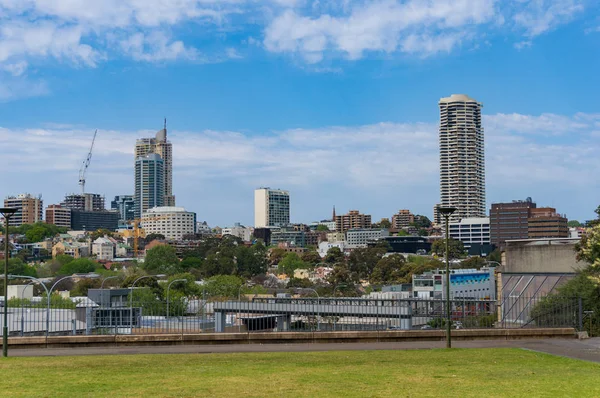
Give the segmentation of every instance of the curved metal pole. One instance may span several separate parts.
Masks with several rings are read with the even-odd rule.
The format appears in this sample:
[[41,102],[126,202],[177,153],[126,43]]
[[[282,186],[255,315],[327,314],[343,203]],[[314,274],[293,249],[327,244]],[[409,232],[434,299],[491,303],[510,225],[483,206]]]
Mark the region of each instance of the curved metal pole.
[[[41,285],[44,289],[46,292],[48,297],[50,296],[47,288],[43,282],[39,279],[34,277],[29,276],[17,275],[8,275],[9,280],[10,279],[26,279],[36,281],[41,284]],[[47,309],[46,330],[46,336],[48,336],[49,332],[49,300],[48,303]]]
[[130,327],[132,331],[133,329],[133,289],[136,283],[140,280],[146,278],[156,277],[156,275],[146,275],[138,278],[133,282],[131,287],[130,288],[131,293],[130,294]]
[[169,297],[169,293],[171,285],[176,282],[180,282],[187,281],[187,279],[177,279],[170,282],[167,287],[167,312],[166,316],[167,324],[167,333],[169,330],[169,324],[170,326],[169,317],[169,310],[170,304]]
[[[49,319],[50,313],[51,295],[54,288],[55,287],[61,282],[64,280],[69,279],[74,277],[72,276],[65,276],[54,283],[50,289],[48,294],[47,295],[47,300],[48,316]],[[48,322],[49,324],[49,320],[48,318]]]
[[22,292],[21,297],[21,336],[25,335],[24,334],[24,311],[23,307],[24,295],[27,287],[33,283],[35,283],[36,282],[32,280],[26,284]]
[[[317,298],[317,305],[318,305],[320,298],[319,294],[318,293],[315,289],[311,288],[304,288],[304,290],[308,290],[312,291],[316,294]],[[317,323],[317,331],[319,331],[320,330],[318,318],[317,314],[315,312],[315,319]]]

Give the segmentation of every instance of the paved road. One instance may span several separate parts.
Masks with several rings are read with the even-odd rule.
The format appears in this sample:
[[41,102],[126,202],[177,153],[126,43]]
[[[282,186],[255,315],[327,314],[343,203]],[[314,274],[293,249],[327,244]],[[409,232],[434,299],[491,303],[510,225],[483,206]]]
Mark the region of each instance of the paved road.
[[[298,352],[321,351],[362,350],[399,350],[445,348],[445,341],[420,341],[422,342],[374,343],[329,343],[307,344],[258,344],[236,345],[191,345],[157,346],[108,347],[92,348],[60,348],[38,349],[13,349],[9,351],[9,356],[69,356],[94,355],[166,354],[219,353],[262,352]],[[504,340],[488,340],[454,341],[453,348],[498,348],[505,347],[520,348],[589,361],[600,362],[600,337],[585,340],[567,339]]]

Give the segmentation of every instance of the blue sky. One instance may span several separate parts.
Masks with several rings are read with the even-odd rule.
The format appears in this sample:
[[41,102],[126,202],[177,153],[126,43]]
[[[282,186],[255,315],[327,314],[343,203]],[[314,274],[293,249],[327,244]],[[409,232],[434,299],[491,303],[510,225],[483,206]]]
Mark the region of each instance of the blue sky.
[[597,99],[600,86],[600,7],[597,1],[587,0],[382,0],[103,0],[0,0],[0,171],[0,196],[28,192],[43,195],[46,204],[58,203],[65,193],[78,191],[78,172],[95,128],[100,131],[87,180],[88,191],[103,193],[108,197],[133,192],[133,147],[136,139],[161,128],[163,116],[168,118],[170,138],[174,146],[174,190],[178,204],[198,213],[198,218],[219,226],[253,222],[253,188],[260,186],[289,189],[292,196],[292,220],[301,223],[329,217],[334,203],[339,213],[356,208],[379,219],[404,208],[429,216],[439,199],[437,130],[439,97],[464,92],[485,104],[487,203],[532,197],[540,205],[554,206],[571,219],[591,219],[600,199],[597,171],[600,167],[600,112]]

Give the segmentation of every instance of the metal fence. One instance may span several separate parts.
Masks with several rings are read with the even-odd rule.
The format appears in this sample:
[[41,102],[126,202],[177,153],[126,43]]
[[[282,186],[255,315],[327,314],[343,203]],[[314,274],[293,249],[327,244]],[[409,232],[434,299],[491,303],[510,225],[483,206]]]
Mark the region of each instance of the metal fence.
[[[54,303],[48,308],[45,302],[14,305],[9,301],[8,314],[9,336],[140,334],[168,333],[173,334],[189,334],[223,332],[308,331],[313,332],[344,331],[444,329],[447,317],[445,300],[437,299],[315,298],[248,297],[242,300],[230,301],[221,298],[205,297],[177,297],[166,301],[150,298],[133,300],[129,297],[113,303],[97,303],[89,299],[67,304]],[[522,328],[573,327],[581,329],[585,313],[579,299],[554,299],[515,297],[509,296],[498,300],[460,299],[451,300],[451,320],[453,328]]]

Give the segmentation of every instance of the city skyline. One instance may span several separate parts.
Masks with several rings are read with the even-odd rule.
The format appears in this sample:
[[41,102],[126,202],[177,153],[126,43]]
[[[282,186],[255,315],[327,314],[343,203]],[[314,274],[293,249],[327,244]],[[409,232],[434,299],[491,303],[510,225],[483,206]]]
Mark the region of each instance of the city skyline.
[[178,204],[214,225],[253,224],[253,190],[263,185],[288,190],[293,199],[291,222],[306,222],[329,218],[332,205],[342,214],[354,209],[372,215],[374,222],[404,209],[431,217],[433,206],[439,202],[438,99],[456,93],[464,93],[484,104],[482,123],[485,129],[486,213],[491,203],[532,197],[542,206],[551,206],[575,220],[593,219],[600,192],[595,174],[600,166],[600,119],[595,82],[600,65],[598,3],[581,0],[528,2],[468,1],[354,1],[318,3],[303,1],[218,2],[189,0],[165,11],[155,2],[121,1],[118,16],[111,7],[89,7],[89,2],[74,0],[66,9],[33,0],[21,3],[0,3],[3,25],[0,40],[0,157],[11,173],[0,173],[0,196],[42,192],[45,204],[60,203],[66,194],[78,192],[78,170],[87,153],[94,129],[99,130],[86,182],[86,191],[103,194],[109,202],[115,195],[133,195],[132,156],[136,139],[152,136],[162,126],[164,116],[169,120],[169,138],[173,145],[173,185]]

